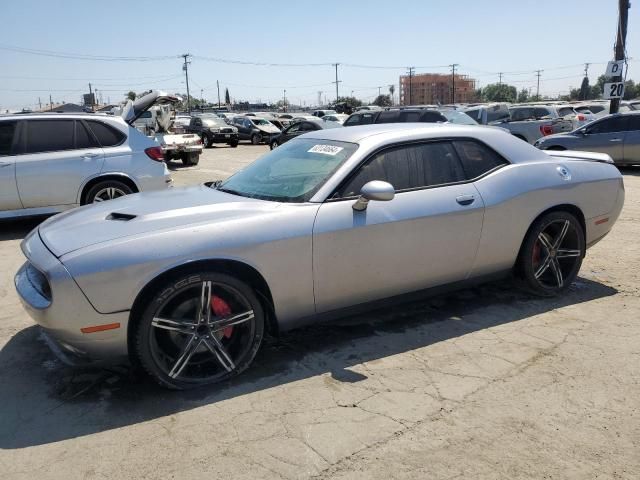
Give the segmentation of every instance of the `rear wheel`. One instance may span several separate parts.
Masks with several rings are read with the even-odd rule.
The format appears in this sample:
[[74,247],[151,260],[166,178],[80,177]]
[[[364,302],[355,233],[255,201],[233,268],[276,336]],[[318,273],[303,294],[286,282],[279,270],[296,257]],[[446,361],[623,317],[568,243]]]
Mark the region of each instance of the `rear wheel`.
[[151,299],[134,331],[135,354],[143,367],[157,382],[166,387],[177,389],[186,389],[219,382],[238,374],[248,367],[259,349],[264,333],[264,315],[261,305],[254,292],[248,285],[229,275],[209,272],[178,275],[160,286]]
[[251,142],[253,145],[257,145],[259,144],[261,139],[259,134],[253,134],[251,137]]
[[536,294],[543,296],[552,296],[564,291],[575,279],[580,269],[586,248],[583,229],[579,221],[572,215],[567,212],[558,211],[549,213],[536,221],[531,227],[523,244],[518,261],[518,272],[524,281],[526,288]]
[[182,153],[180,158],[185,166],[194,166],[198,164],[199,162],[199,154],[196,152],[184,152],[186,153]]
[[122,182],[114,180],[108,180],[97,183],[87,192],[84,204],[101,202],[121,197],[129,194],[134,193],[131,187]]
[[229,144],[232,148],[236,148],[238,145],[238,141],[237,140],[230,143]]
[[211,141],[208,135],[204,134],[201,136],[203,147],[204,148],[210,148],[211,146]]
[[279,145],[278,141],[277,140],[273,140],[275,141],[272,141],[270,145],[270,149],[272,150],[278,147]]

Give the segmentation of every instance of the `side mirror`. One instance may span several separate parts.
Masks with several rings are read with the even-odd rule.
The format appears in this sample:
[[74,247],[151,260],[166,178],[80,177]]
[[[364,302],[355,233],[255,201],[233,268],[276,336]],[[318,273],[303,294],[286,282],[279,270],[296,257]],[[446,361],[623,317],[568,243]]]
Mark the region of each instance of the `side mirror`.
[[369,201],[371,200],[380,201],[391,201],[395,196],[395,189],[390,183],[382,181],[375,180],[367,183],[361,188],[360,195],[359,197],[352,207],[356,211],[362,211],[366,209]]

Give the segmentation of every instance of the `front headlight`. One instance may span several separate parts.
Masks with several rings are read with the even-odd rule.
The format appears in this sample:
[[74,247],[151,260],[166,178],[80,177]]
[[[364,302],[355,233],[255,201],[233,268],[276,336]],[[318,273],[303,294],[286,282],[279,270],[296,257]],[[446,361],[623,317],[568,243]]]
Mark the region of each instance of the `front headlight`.
[[209,131],[213,133],[219,133],[220,129],[218,128],[209,128]]

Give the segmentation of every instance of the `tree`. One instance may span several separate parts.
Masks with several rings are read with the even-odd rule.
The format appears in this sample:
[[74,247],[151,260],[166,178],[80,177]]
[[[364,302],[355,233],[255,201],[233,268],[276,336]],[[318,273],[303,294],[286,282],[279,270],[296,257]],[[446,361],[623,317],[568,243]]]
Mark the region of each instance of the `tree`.
[[377,96],[375,100],[374,99],[373,104],[382,107],[387,107],[392,105],[391,98],[389,95],[386,95],[382,94]]
[[225,103],[228,105],[232,104],[231,103],[230,94],[228,88],[225,88]]
[[511,85],[503,84],[489,84],[483,88],[482,93],[482,97],[484,101],[501,102],[515,102],[517,98],[518,94],[516,87]]
[[527,102],[529,98],[529,94],[527,89],[525,88],[523,88],[519,93],[517,99],[518,102],[521,103],[525,103]]
[[393,104],[395,88],[395,85],[391,84],[390,86],[389,84],[389,93],[391,98],[392,104]]
[[127,99],[132,100],[132,101],[136,99],[136,93],[132,91],[129,91],[126,95]]
[[582,83],[579,92],[579,99],[582,100],[586,100],[591,99],[591,89],[589,84],[589,80],[587,76],[585,76],[582,81]]
[[628,80],[625,82],[625,86],[623,98],[624,100],[628,100],[633,99],[640,95],[640,83],[636,85],[633,80]]

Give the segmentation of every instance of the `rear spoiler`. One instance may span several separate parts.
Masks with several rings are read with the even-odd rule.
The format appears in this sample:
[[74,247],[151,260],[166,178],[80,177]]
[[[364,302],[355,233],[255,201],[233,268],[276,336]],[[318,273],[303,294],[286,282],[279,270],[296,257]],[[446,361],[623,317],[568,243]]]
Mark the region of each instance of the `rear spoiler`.
[[592,161],[604,163],[614,164],[613,160],[608,154],[602,153],[581,151],[567,150],[544,150],[542,151],[550,156],[569,159]]

